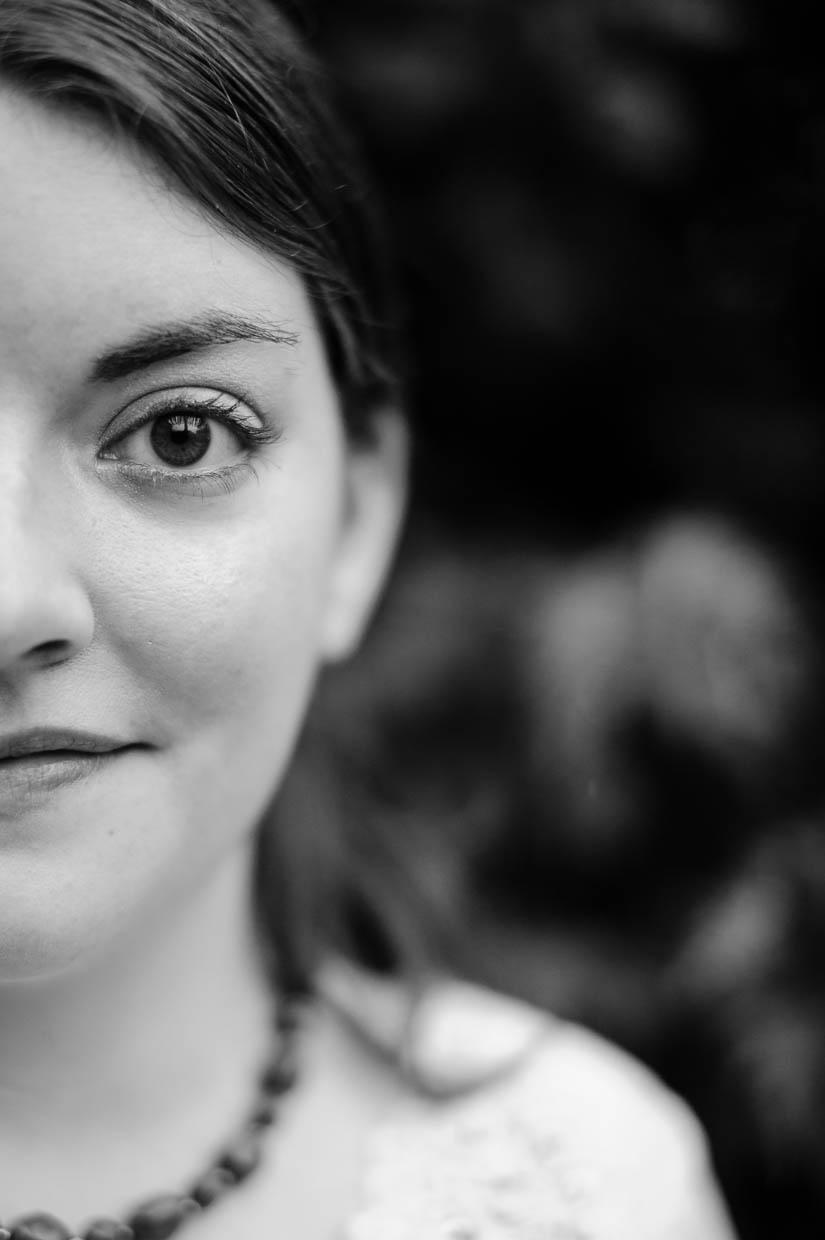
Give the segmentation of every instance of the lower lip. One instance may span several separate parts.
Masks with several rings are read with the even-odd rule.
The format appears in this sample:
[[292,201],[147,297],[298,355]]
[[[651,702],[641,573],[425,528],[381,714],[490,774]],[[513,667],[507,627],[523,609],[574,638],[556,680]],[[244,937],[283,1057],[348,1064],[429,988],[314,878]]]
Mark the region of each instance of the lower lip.
[[13,806],[25,805],[43,796],[48,795],[90,778],[116,762],[131,746],[101,753],[86,753],[78,751],[51,751],[0,760],[0,814]]

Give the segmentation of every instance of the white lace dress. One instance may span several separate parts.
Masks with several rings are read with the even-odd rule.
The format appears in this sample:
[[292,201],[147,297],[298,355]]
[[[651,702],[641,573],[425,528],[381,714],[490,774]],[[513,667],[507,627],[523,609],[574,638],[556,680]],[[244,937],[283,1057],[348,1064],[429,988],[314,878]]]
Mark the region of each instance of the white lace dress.
[[404,1045],[404,1069],[416,1086],[394,1116],[372,1139],[361,1208],[342,1233],[342,1240],[733,1240],[733,1231],[710,1173],[704,1136],[688,1108],[633,1059],[593,1034],[481,989],[456,982],[435,985],[411,1011],[398,990],[336,965],[323,980],[327,996],[384,1049]]

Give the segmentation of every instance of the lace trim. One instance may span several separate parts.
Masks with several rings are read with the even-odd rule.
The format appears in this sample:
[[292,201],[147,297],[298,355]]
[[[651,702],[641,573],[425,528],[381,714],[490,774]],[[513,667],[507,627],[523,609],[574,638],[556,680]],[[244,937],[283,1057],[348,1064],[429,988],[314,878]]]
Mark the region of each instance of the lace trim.
[[424,1113],[394,1121],[373,1138],[365,1181],[365,1205],[346,1229],[345,1240],[595,1240],[591,1232],[582,1225],[582,1211],[600,1190],[596,1173],[570,1154],[562,1133],[543,1117],[540,1123],[505,1086],[449,1106],[447,1114]]

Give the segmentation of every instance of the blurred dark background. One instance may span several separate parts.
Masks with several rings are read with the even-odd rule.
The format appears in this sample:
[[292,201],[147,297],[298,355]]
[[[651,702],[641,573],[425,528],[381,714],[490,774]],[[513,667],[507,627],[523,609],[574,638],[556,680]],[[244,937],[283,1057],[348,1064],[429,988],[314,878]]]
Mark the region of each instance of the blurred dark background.
[[363,659],[329,679],[323,708],[346,738],[338,763],[354,788],[349,829],[374,843],[391,831],[429,896],[432,940],[447,963],[589,1024],[638,1053],[691,1102],[703,1121],[742,1239],[825,1236],[825,890],[822,534],[825,502],[825,368],[820,337],[825,288],[825,52],[813,0],[315,0],[310,23],[364,140],[393,236],[410,341],[408,386],[417,439],[413,511],[398,573]]

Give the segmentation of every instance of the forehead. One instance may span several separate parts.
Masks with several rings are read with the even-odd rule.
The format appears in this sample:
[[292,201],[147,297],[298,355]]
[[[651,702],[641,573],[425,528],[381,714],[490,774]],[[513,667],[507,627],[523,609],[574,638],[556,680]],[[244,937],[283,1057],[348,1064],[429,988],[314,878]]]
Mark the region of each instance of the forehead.
[[95,120],[39,103],[0,85],[0,352],[22,364],[31,354],[41,368],[59,346],[62,355],[96,354],[102,344],[127,335],[147,321],[187,318],[211,307],[266,313],[298,327],[308,326],[309,310],[300,280],[288,267],[223,230],[195,204],[169,188],[151,164]]

